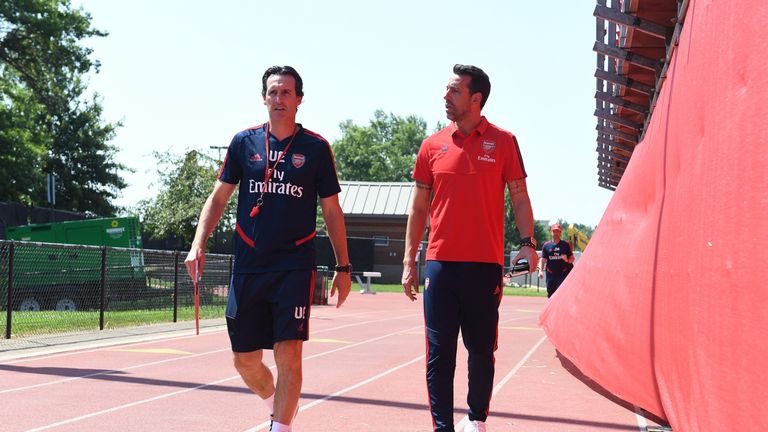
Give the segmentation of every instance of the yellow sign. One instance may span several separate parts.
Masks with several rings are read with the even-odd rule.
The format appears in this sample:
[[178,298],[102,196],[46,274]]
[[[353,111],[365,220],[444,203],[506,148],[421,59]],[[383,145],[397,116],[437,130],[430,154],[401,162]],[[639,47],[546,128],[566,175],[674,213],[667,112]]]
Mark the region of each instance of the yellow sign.
[[575,250],[573,251],[579,250],[584,251],[590,239],[581,231],[571,224],[568,229],[568,240],[571,244],[571,247]]

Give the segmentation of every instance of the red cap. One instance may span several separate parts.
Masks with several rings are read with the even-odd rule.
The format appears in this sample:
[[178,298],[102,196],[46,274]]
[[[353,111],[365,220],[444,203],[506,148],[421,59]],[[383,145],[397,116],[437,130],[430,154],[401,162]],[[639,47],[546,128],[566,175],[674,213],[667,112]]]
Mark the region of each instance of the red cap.
[[554,223],[556,224],[551,225],[551,229],[552,231],[557,230],[562,231],[561,227],[559,223]]

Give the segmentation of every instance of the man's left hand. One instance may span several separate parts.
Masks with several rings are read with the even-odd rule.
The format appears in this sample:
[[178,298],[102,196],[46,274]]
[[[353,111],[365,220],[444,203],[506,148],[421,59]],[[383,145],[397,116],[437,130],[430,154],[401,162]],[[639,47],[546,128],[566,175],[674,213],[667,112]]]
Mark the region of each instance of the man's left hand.
[[344,303],[350,292],[351,288],[351,277],[350,273],[344,272],[335,272],[332,282],[332,286],[330,296],[333,297],[338,291],[338,298],[336,307],[338,308]]
[[539,259],[538,254],[534,248],[525,246],[520,249],[515,257],[512,259],[511,266],[513,266],[517,264],[519,260],[524,259],[528,261],[529,265],[529,272],[533,272],[537,267]]

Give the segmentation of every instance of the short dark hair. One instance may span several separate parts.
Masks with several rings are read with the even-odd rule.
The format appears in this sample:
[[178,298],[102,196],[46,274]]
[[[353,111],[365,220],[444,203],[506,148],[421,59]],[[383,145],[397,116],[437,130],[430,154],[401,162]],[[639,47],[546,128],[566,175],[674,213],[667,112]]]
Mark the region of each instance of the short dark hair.
[[491,86],[488,75],[481,69],[475,66],[469,65],[456,64],[453,69],[453,73],[460,76],[470,76],[470,81],[469,86],[471,94],[480,92],[482,96],[481,103],[481,109],[483,108],[490,94]]
[[292,66],[272,66],[266,70],[262,78],[262,97],[266,97],[267,83],[268,78],[273,75],[289,75],[293,77],[295,81],[295,92],[297,96],[302,97],[303,95],[303,82],[297,71]]

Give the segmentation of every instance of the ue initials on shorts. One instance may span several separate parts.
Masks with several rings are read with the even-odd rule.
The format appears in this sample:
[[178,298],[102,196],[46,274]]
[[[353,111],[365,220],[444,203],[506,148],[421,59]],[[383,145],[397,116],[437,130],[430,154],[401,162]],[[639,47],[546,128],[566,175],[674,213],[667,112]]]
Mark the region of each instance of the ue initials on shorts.
[[294,313],[294,317],[297,319],[304,319],[306,315],[306,306],[303,306],[299,307],[295,307]]

